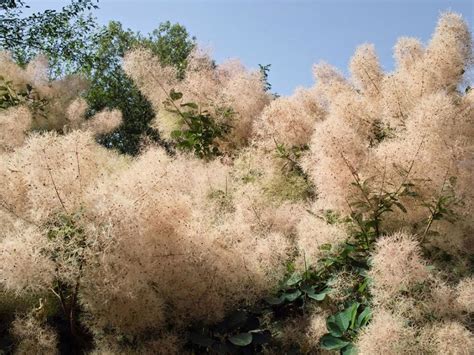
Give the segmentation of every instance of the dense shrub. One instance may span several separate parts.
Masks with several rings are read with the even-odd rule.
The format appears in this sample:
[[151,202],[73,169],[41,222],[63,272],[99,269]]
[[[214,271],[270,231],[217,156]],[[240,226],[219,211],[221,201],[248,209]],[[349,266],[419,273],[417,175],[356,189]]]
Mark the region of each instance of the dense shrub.
[[[27,353],[35,343],[45,352],[54,352],[56,345],[72,341],[72,347],[102,353],[268,352],[297,351],[311,353],[326,351],[367,354],[434,353],[469,354],[473,349],[472,326],[473,303],[472,256],[473,249],[472,188],[474,117],[474,91],[464,89],[463,74],[472,64],[471,37],[466,23],[456,13],[443,14],[428,46],[404,37],[395,45],[396,70],[387,74],[381,70],[373,45],[360,46],[351,61],[349,80],[325,63],[314,66],[316,84],[311,88],[297,90],[291,97],[271,97],[263,73],[248,70],[234,60],[218,66],[198,48],[187,57],[187,72],[181,79],[174,68],[145,49],[135,49],[125,56],[124,69],[151,103],[157,115],[154,124],[162,136],[183,149],[172,156],[152,144],[134,159],[97,145],[95,136],[113,130],[120,122],[120,112],[107,110],[85,120],[87,105],[65,82],[40,79],[43,66],[33,64],[23,71],[2,53],[2,75],[8,86],[0,113],[0,223],[0,295],[16,295],[18,305],[16,318],[9,317],[12,350]],[[40,115],[35,105],[42,101]]]

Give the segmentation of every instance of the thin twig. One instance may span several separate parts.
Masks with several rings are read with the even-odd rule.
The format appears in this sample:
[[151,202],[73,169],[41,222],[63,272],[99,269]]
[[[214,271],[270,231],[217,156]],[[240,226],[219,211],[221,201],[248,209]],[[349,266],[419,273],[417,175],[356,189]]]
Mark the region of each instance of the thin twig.
[[[364,236],[364,238],[366,245],[367,249],[369,247],[369,243],[366,229],[365,228],[360,222],[357,218],[352,218],[354,221],[354,219],[361,230]],[[351,212],[351,215],[355,215],[355,213],[352,207],[347,199],[346,198],[346,202]]]
[[439,200],[442,196],[442,194],[446,185],[446,182],[448,178],[449,170],[450,169],[447,169],[440,191],[438,195],[438,201],[432,211],[430,207],[430,211],[431,213],[429,219],[421,238],[420,243],[424,243],[424,241],[434,221],[435,214],[438,212],[438,208]]
[[396,191],[396,192],[392,194],[392,196],[396,196],[398,194],[405,184],[413,168],[415,161],[415,160],[419,153],[421,149],[421,147],[424,142],[426,135],[427,134],[423,135],[422,139],[412,160],[411,161],[409,168],[400,185]]
[[173,105],[177,112],[186,123],[189,127],[190,126],[190,122],[188,121],[186,116],[184,115],[180,109],[175,103],[168,92],[160,81],[161,80],[158,80],[156,76],[152,71],[151,73],[152,77],[153,77],[161,90],[163,91],[167,98],[169,102]]
[[79,180],[80,190],[81,200],[82,198],[82,188],[83,190],[82,183],[82,179],[81,172],[80,168],[79,155],[77,147],[77,141],[76,139],[75,146],[75,152],[77,167],[77,172]]
[[49,166],[48,162],[47,164],[47,159],[45,150],[43,147],[42,151],[45,159],[45,163],[50,177],[52,183],[57,196],[60,203],[65,212],[68,213],[68,212],[62,199],[60,195],[57,187],[54,180],[51,169]]
[[349,169],[355,181],[356,185],[360,191],[361,191],[364,198],[372,209],[374,209],[373,205],[362,186],[360,178],[355,169],[350,163],[341,151],[340,154],[344,162]]
[[371,76],[369,74],[364,65],[362,65],[364,71],[367,76],[377,91],[378,94],[380,94],[380,91],[378,87],[375,83]]

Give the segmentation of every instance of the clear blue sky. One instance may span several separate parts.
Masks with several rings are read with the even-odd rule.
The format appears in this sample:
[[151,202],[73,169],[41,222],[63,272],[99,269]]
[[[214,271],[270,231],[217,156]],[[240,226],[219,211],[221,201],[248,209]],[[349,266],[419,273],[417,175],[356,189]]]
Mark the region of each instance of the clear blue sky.
[[[350,58],[357,45],[366,42],[374,43],[384,69],[389,70],[393,69],[392,48],[398,36],[414,36],[426,42],[430,37],[440,12],[450,10],[461,13],[473,29],[474,17],[474,0],[306,0],[213,0],[99,0],[100,10],[95,12],[100,23],[106,23],[111,20],[119,20],[127,27],[145,33],[150,31],[163,21],[178,22],[186,27],[191,34],[197,37],[199,43],[211,48],[217,63],[229,58],[240,58],[247,66],[255,68],[260,64],[271,64],[270,80],[274,91],[287,96],[298,86],[310,86],[313,82],[311,71],[312,64],[324,60],[334,65],[345,72]],[[58,8],[67,2],[59,0],[29,0],[32,9]]]

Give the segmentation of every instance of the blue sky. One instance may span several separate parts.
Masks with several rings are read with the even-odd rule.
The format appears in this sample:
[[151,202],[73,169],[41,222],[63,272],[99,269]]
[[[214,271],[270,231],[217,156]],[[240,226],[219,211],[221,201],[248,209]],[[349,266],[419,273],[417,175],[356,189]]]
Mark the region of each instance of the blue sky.
[[[215,59],[220,62],[228,58],[240,58],[246,66],[257,68],[259,63],[272,65],[269,79],[275,92],[285,95],[290,94],[297,86],[310,86],[313,82],[311,71],[312,65],[324,59],[346,73],[349,60],[357,45],[366,42],[374,43],[384,69],[393,70],[392,48],[398,36],[414,36],[425,42],[429,40],[439,15],[442,11],[451,10],[462,14],[473,30],[474,16],[474,0],[307,0],[219,0],[100,0],[100,10],[95,12],[100,23],[106,23],[111,20],[119,20],[127,27],[145,33],[150,31],[161,22],[168,20],[184,25],[192,35],[196,36],[200,44],[211,49]],[[67,2],[59,0],[28,0],[33,10],[60,7]]]

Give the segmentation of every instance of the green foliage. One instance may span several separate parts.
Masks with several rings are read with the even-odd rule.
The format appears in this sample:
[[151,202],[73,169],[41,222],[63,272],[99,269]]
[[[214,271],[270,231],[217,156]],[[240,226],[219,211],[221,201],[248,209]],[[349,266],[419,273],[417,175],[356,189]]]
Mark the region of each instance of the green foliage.
[[139,152],[141,142],[145,136],[149,140],[162,144],[158,132],[150,127],[149,125],[155,114],[149,101],[144,97],[130,78],[126,75],[121,66],[122,59],[127,51],[138,46],[150,49],[154,55],[158,56],[163,64],[171,65],[177,68],[179,77],[184,77],[188,56],[195,46],[195,37],[191,38],[185,28],[181,25],[164,22],[150,34],[144,36],[129,29],[125,30],[119,22],[112,21],[100,30],[93,44],[92,57],[89,65],[83,68],[85,75],[89,78],[91,85],[85,95],[90,108],[88,112],[90,116],[106,108],[118,109],[122,112],[123,124],[116,131],[101,137],[100,142],[108,147],[117,149],[121,152],[134,155]]
[[[455,193],[456,178],[446,178],[438,194],[427,200],[422,199],[415,188],[420,181],[410,177],[413,164],[407,169],[396,166],[402,183],[395,185],[385,179],[385,171],[380,179],[374,175],[363,179],[343,156],[353,178],[353,193],[348,199],[350,216],[342,216],[334,211],[325,211],[322,217],[328,224],[348,226],[351,235],[340,245],[325,244],[320,246],[321,256],[316,264],[305,267],[304,272],[296,271],[293,265],[289,264],[287,276],[274,293],[252,306],[242,305],[217,324],[190,324],[186,335],[187,347],[193,353],[258,353],[271,344],[273,325],[306,313],[309,303],[318,302],[318,307],[330,312],[326,322],[328,331],[321,339],[320,348],[345,354],[356,354],[354,342],[360,331],[370,322],[372,315],[368,273],[371,253],[377,240],[385,234],[383,221],[392,212],[410,213],[405,204],[406,199],[416,199],[428,212],[427,219],[421,222],[421,241],[435,232],[430,231],[432,224],[442,219],[454,223],[457,218],[455,207],[462,206],[462,200]],[[39,52],[46,52],[52,61],[52,76],[59,76],[68,73],[81,73],[91,80],[91,85],[85,96],[90,106],[89,117],[106,107],[122,110],[124,123],[118,130],[100,138],[102,144],[130,154],[138,153],[143,135],[160,143],[159,134],[148,126],[154,115],[151,105],[120,67],[125,52],[137,46],[144,46],[158,56],[164,65],[173,65],[177,70],[179,80],[186,76],[187,57],[196,44],[184,27],[166,21],[146,37],[122,27],[121,23],[113,22],[96,33],[93,19],[84,15],[85,11],[96,7],[91,0],[76,0],[59,12],[50,10],[24,18],[20,18],[23,1],[8,0],[0,3],[0,43],[3,48],[11,49],[19,62],[24,64]],[[51,290],[59,303],[72,334],[76,336],[80,330],[77,314],[80,310],[77,299],[88,242],[78,215],[58,215],[46,225],[48,242],[43,252],[56,266],[57,276]],[[222,145],[232,128],[231,123],[235,113],[230,107],[216,107],[213,111],[203,110],[194,102],[182,102],[183,93],[171,89],[164,107],[177,116],[181,128],[171,133],[172,145],[180,150],[194,153],[197,157],[208,160],[222,154]],[[267,188],[267,192],[284,200],[309,200],[315,197],[314,187],[301,167],[299,162],[308,146],[288,147],[276,143],[276,156],[280,160],[282,173]],[[0,109],[25,104],[35,110],[41,110],[43,103],[29,84],[24,90],[15,89],[11,81],[0,78]],[[330,294],[336,289],[334,275],[345,272],[355,275],[355,285],[348,286],[348,297],[342,301],[333,299]],[[370,145],[374,146],[391,137],[392,129],[376,120],[371,130]],[[227,189],[210,191],[209,198],[218,202],[223,211],[233,208]],[[266,91],[272,90],[268,79],[269,65],[259,65]],[[252,171],[242,179],[250,182],[260,177],[258,172]],[[61,272],[65,268],[74,270],[73,277],[62,277]],[[449,259],[447,252],[443,257]]]
[[[324,244],[320,246],[321,256],[315,265],[305,265],[304,271],[296,271],[292,263],[288,264],[288,274],[274,294],[266,297],[258,305],[259,313],[255,313],[261,321],[260,329],[272,329],[292,318],[304,314],[311,302],[317,302],[319,307],[329,311],[331,315],[326,320],[328,332],[321,338],[320,345],[323,350],[337,351],[343,354],[356,354],[357,350],[354,343],[360,331],[370,322],[372,315],[368,272],[370,268],[370,258],[375,242],[386,233],[383,229],[383,220],[397,209],[405,213],[410,213],[401,201],[407,198],[417,200],[430,211],[430,217],[424,222],[427,229],[437,219],[455,220],[454,206],[460,204],[461,200],[455,194],[455,178],[447,179],[438,195],[428,202],[423,201],[417,190],[416,184],[425,181],[411,178],[411,165],[407,169],[396,167],[402,182],[395,186],[386,181],[376,184],[375,178],[362,179],[347,162],[348,168],[352,171],[354,192],[348,202],[352,210],[349,216],[343,216],[334,211],[324,211],[322,217],[328,224],[339,224],[347,226],[350,233],[347,239],[339,245]],[[344,290],[344,299],[333,298],[331,294],[335,291],[335,274],[348,273],[354,276],[354,282]],[[277,146],[277,153],[287,164],[284,169],[297,169],[299,149],[289,150],[282,146]],[[243,342],[251,338],[243,332],[239,332],[237,338]],[[268,346],[271,350],[275,343],[271,341]]]
[[143,39],[141,45],[151,49],[154,54],[159,56],[161,63],[165,65],[173,66],[177,69],[179,78],[184,78],[187,65],[187,58],[196,45],[195,38],[190,36],[185,27],[177,23],[173,25],[169,20],[160,24],[158,28],[153,30],[151,34],[147,37]]
[[374,147],[375,146],[381,142],[386,139],[393,138],[395,137],[394,130],[389,124],[386,124],[380,120],[375,120],[372,125],[371,128],[369,139],[369,143],[370,147]]
[[425,220],[426,226],[422,235],[422,241],[424,241],[425,237],[430,234],[437,234],[433,231],[430,231],[432,224],[436,221],[444,219],[453,224],[457,221],[458,217],[453,207],[463,207],[464,204],[462,199],[457,196],[455,189],[457,179],[453,176],[448,179],[446,174],[444,182],[437,196],[433,196],[430,200],[422,201],[421,205],[428,209],[429,213],[429,217]]
[[76,221],[80,216],[71,216],[62,214],[48,224],[48,229],[47,238],[57,246],[52,250],[48,250],[48,257],[54,262],[58,262],[59,259],[75,265],[80,270],[85,261],[84,256],[84,250],[87,246],[86,241],[86,235],[84,230],[80,227]]
[[[370,268],[369,260],[375,241],[386,233],[382,229],[384,217],[398,209],[404,213],[410,213],[402,203],[402,199],[415,198],[430,211],[430,216],[425,223],[427,231],[434,220],[445,219],[453,222],[456,216],[452,207],[461,203],[454,190],[455,178],[447,179],[439,194],[430,201],[425,202],[417,192],[416,183],[424,181],[410,178],[411,166],[407,169],[396,167],[401,178],[401,183],[395,187],[389,183],[375,184],[375,178],[362,179],[346,160],[353,177],[354,193],[348,202],[351,209],[351,215],[344,217],[333,211],[325,211],[322,217],[328,224],[346,224],[351,234],[344,243],[335,246],[328,244],[320,246],[322,254],[317,263],[305,268],[305,272],[297,272],[290,266],[288,276],[274,295],[263,299],[272,308],[273,314],[280,313],[284,310],[290,316],[299,310],[304,309],[307,302],[319,302],[321,307],[331,310],[332,315],[327,318],[327,328],[329,332],[321,338],[321,347],[326,350],[339,351],[343,354],[355,354],[357,351],[353,343],[361,329],[369,323],[372,315],[370,306],[371,296],[368,286],[370,281],[367,275]],[[334,276],[342,272],[353,274],[356,282],[347,289],[344,304],[339,304],[325,295],[330,295],[334,284]],[[278,151],[284,159],[288,159],[288,152],[281,147]],[[269,323],[275,322],[274,317]],[[334,313],[334,309],[340,310]]]
[[316,198],[315,188],[310,179],[300,166],[299,161],[304,152],[308,150],[309,146],[304,146],[298,147],[296,146],[288,148],[284,144],[280,144],[275,141],[276,148],[275,152],[278,159],[280,159],[283,163],[281,167],[282,174],[277,176],[267,188],[267,192],[272,196],[275,196],[284,201],[287,200],[291,201],[306,200],[310,200]]
[[161,24],[147,36],[127,29],[126,31],[119,22],[112,21],[107,26],[99,27],[89,11],[98,8],[94,0],[72,0],[70,4],[64,7],[60,11],[50,10],[24,17],[21,11],[27,6],[24,1],[9,1],[0,7],[0,48],[11,51],[14,58],[18,63],[24,65],[40,53],[48,56],[51,77],[58,78],[70,74],[80,74],[89,80],[90,86],[85,95],[89,108],[88,117],[106,108],[117,109],[122,112],[123,124],[117,130],[99,138],[100,142],[107,147],[117,149],[123,153],[135,155],[139,152],[140,145],[144,138],[162,144],[158,132],[149,126],[150,121],[155,117],[151,104],[140,92],[134,83],[126,75],[121,67],[123,56],[129,50],[138,46],[149,48],[154,54],[158,56],[163,64],[175,66],[178,72],[178,77],[183,78],[186,68],[188,55],[195,46],[195,37],[191,38],[185,28],[178,24],[172,24],[168,21]]
[[264,82],[264,90],[266,91],[270,91],[272,87],[268,80],[268,75],[270,70],[271,64],[267,64],[265,65],[259,64],[259,68],[262,78],[263,84]]
[[28,7],[24,1],[10,1],[3,2],[0,8],[0,48],[10,51],[17,62],[24,65],[39,54],[46,54],[50,62],[50,74],[54,77],[60,77],[67,73],[77,71],[90,60],[90,45],[93,40],[94,30],[97,26],[95,20],[88,11],[98,8],[95,0],[73,0],[60,10],[50,10],[34,13],[29,16],[23,16],[23,10]]
[[409,213],[402,201],[408,198],[417,200],[421,206],[427,208],[429,215],[423,223],[425,226],[421,233],[422,243],[427,235],[435,232],[430,232],[433,222],[443,219],[453,223],[458,219],[453,207],[463,207],[463,200],[455,194],[456,177],[448,177],[448,172],[438,194],[425,201],[418,192],[416,184],[428,181],[421,179],[412,179],[410,175],[414,160],[407,169],[401,166],[394,166],[401,179],[400,184],[396,186],[385,180],[385,171],[382,177],[382,181],[377,181],[375,176],[364,179],[361,179],[357,172],[343,156],[347,166],[351,172],[354,180],[352,184],[356,190],[348,203],[351,210],[350,218],[354,227],[353,234],[356,239],[363,241],[363,246],[369,251],[374,243],[384,232],[380,229],[384,215],[397,209],[404,213]]
[[24,88],[19,90],[15,88],[13,82],[5,79],[4,77],[0,76],[0,109],[6,109],[10,107],[21,105],[26,105],[36,114],[40,115],[45,116],[45,108],[48,103],[46,99],[40,97],[36,90],[31,85],[27,84]]
[[182,99],[182,93],[171,90],[165,103],[165,108],[170,112],[177,114],[184,124],[185,128],[171,132],[171,136],[177,148],[184,151],[192,152],[200,158],[209,159],[222,154],[219,148],[219,141],[225,140],[225,135],[230,132],[231,126],[225,122],[230,120],[235,112],[230,108],[224,108],[219,110],[222,118],[218,121],[208,110],[201,111],[197,104],[191,102],[181,103],[176,102]]
[[352,184],[356,190],[348,203],[351,210],[351,218],[357,230],[354,235],[356,239],[363,239],[365,248],[370,249],[374,241],[382,235],[381,226],[382,219],[385,214],[391,212],[396,208],[400,210],[404,213],[408,213],[402,202],[402,198],[409,197],[415,199],[418,195],[415,189],[414,181],[410,181],[410,174],[413,163],[408,170],[398,166],[395,167],[403,180],[397,187],[385,180],[385,171],[383,174],[382,181],[375,186],[376,177],[370,177],[366,179],[362,179],[343,155],[343,158],[354,179]]
[[140,145],[144,137],[153,142],[162,143],[157,131],[148,125],[155,116],[153,109],[149,101],[144,97],[130,78],[126,75],[121,66],[123,57],[127,51],[137,47],[144,47],[150,49],[160,60],[163,64],[175,66],[180,78],[184,77],[188,57],[195,45],[195,37],[191,38],[185,28],[181,25],[164,22],[150,34],[144,36],[129,29],[125,30],[119,22],[113,21],[99,31],[93,44],[91,60],[82,70],[91,83],[90,89],[86,92],[85,97],[89,105],[89,117],[105,108],[116,109],[122,111],[123,124],[114,132],[108,134],[100,139],[101,143],[108,147],[117,149],[123,153],[135,155],[139,152]]
[[308,151],[309,147],[307,145],[301,146],[286,147],[284,144],[280,144],[275,141],[276,149],[276,156],[284,161],[282,168],[283,171],[293,171],[297,172],[302,175],[305,174],[299,164],[299,160],[305,151]]
[[218,189],[213,189],[209,192],[207,197],[215,202],[218,207],[219,211],[224,212],[222,213],[233,212],[235,209],[233,202],[232,196],[227,190],[227,180],[226,182],[226,187],[225,191]]
[[285,174],[276,176],[271,180],[269,185],[265,187],[265,192],[272,198],[281,201],[294,201],[309,200],[313,199],[315,194],[313,185],[303,176],[295,172],[290,172]]
[[28,96],[28,92],[17,92],[13,87],[13,82],[4,79],[4,77],[0,76],[0,108],[5,109],[14,106],[16,106],[25,101]]
[[23,102],[25,102],[28,97],[28,92],[18,92],[14,89],[12,81],[8,81],[2,76],[0,76],[0,107],[3,109],[19,105]]
[[312,275],[308,272],[301,274],[297,272],[293,272],[282,284],[280,291],[278,292],[277,296],[266,297],[264,301],[273,306],[283,305],[285,303],[291,303],[300,300],[305,301],[309,299],[317,301],[323,301],[331,289],[325,285],[314,285],[314,280],[312,280]]
[[259,69],[261,76],[263,84],[263,87],[266,92],[270,93],[272,98],[276,99],[277,98],[281,96],[277,93],[273,92],[274,93],[271,92],[272,86],[270,82],[269,81],[269,75],[271,64],[265,64],[267,65],[259,64]]
[[260,329],[261,325],[259,318],[262,314],[261,310],[236,310],[230,314],[219,323],[210,327],[201,325],[193,327],[188,334],[188,348],[193,351],[198,353],[207,352],[220,354],[247,353],[256,353],[261,352],[263,346],[271,341],[272,337],[271,333],[267,330]]
[[[424,222],[427,230],[434,221],[442,219],[454,222],[456,215],[452,207],[463,202],[455,193],[455,178],[446,179],[438,195],[428,202],[423,201],[420,195],[416,193],[415,180],[410,179],[411,168],[403,169],[398,167],[402,180],[401,185],[394,187],[388,184],[383,189],[373,187],[373,178],[363,180],[353,171],[355,193],[349,203],[352,210],[351,215],[344,217],[334,211],[324,211],[321,217],[329,224],[346,224],[350,232],[348,239],[340,245],[325,244],[320,246],[322,255],[315,265],[305,266],[304,272],[296,271],[292,262],[288,266],[288,274],[274,294],[263,299],[257,306],[249,307],[244,310],[259,320],[258,332],[273,330],[277,324],[284,323],[287,319],[303,314],[311,302],[318,302],[318,306],[331,312],[326,321],[328,332],[320,339],[320,347],[325,350],[339,352],[344,355],[358,354],[354,343],[359,333],[372,319],[371,296],[368,286],[370,281],[367,275],[370,268],[370,257],[375,241],[385,233],[382,229],[384,218],[396,209],[410,213],[400,201],[402,197],[415,198],[430,211],[430,217]],[[348,296],[343,303],[339,303],[330,297],[334,283],[334,275],[342,272],[348,272],[354,275],[356,282],[348,290]],[[221,338],[235,346],[247,344],[244,348],[253,345],[255,335],[253,331],[237,329]],[[215,351],[215,339],[207,337],[205,342],[201,339],[202,348]],[[275,342],[269,339],[265,346],[269,349],[274,349]],[[220,347],[223,353],[227,353],[230,348]],[[281,148],[282,157],[287,157],[286,151]]]
[[360,329],[366,325],[370,321],[371,315],[371,308],[367,305],[362,311],[362,305],[355,301],[343,310],[335,314],[328,317],[326,323],[329,333],[325,334],[321,339],[321,347],[326,350],[340,350],[342,354],[349,354],[356,353],[355,347],[352,343]]
[[371,310],[369,306],[369,299],[366,287],[369,280],[365,277],[368,264],[362,265],[352,258],[355,250],[354,246],[347,243],[345,247],[335,252],[329,253],[326,258],[322,258],[316,266],[307,270],[303,273],[293,272],[283,283],[276,296],[264,298],[266,302],[277,312],[282,312],[278,309],[293,309],[290,314],[302,306],[303,310],[308,302],[319,302],[322,307],[333,309],[332,300],[326,297],[332,290],[333,281],[332,276],[339,270],[358,269],[360,276],[360,281],[352,291],[354,295],[350,298],[359,300],[354,300],[343,309],[327,318],[327,328],[329,332],[321,338],[321,348],[328,350],[339,350],[344,354],[352,354],[355,350],[353,342],[361,328],[367,325],[371,317]]
[[323,210],[323,214],[322,218],[326,221],[326,223],[333,225],[342,222],[344,222],[344,220],[338,212],[333,210],[325,210],[324,212]]
[[253,337],[252,338],[252,333],[246,332],[244,333],[239,333],[230,337],[229,336],[229,341],[233,344],[237,346],[246,346],[252,343]]
[[[81,217],[81,212],[72,215],[66,214],[60,214],[50,221],[46,226],[48,231],[46,236],[54,247],[45,248],[42,252],[56,265],[57,276],[53,284],[50,289],[59,302],[62,312],[62,316],[68,325],[68,335],[77,348],[84,347],[84,340],[90,336],[83,326],[78,320],[78,315],[81,310],[78,301],[78,296],[81,282],[82,270],[86,262],[85,250],[89,247],[86,233],[80,225],[79,220]],[[75,270],[73,281],[70,280],[71,274],[66,277],[60,273],[65,270]]]

